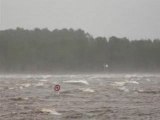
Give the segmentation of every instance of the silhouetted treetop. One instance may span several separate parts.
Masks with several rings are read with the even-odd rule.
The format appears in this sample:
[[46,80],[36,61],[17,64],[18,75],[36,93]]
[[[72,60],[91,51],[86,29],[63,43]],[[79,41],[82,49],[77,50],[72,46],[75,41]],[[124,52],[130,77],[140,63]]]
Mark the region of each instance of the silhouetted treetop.
[[57,71],[104,71],[104,65],[109,64],[108,71],[160,71],[160,39],[151,40],[147,39],[137,40],[130,40],[126,38],[120,38],[113,36],[108,39],[104,37],[98,37],[94,38],[88,33],[80,29],[76,30],[72,29],[62,29],[60,30],[56,29],[52,31],[46,28],[42,29],[36,28],[33,30],[28,30],[21,28],[11,29],[0,31],[0,69],[2,72],[25,71],[39,71],[43,72],[50,71],[48,72]]

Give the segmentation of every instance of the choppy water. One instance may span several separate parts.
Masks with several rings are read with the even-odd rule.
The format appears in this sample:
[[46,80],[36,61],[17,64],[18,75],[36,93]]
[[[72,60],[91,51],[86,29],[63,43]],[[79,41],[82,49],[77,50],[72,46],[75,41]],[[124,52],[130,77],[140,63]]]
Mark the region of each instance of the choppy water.
[[[0,75],[0,120],[160,120],[160,75],[142,75],[134,74],[130,75],[120,74],[112,74],[108,75],[102,74],[94,74],[90,75]],[[60,92],[55,92],[53,88],[57,84],[61,85],[61,89]]]

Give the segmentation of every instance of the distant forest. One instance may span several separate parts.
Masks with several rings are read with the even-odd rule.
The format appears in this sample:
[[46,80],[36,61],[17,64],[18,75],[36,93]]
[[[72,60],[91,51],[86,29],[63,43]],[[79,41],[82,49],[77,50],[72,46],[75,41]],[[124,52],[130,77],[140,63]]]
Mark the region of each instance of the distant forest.
[[[147,39],[137,40],[130,40],[126,38],[119,38],[114,36],[109,38],[102,37],[98,37],[94,38],[89,34],[80,29],[76,30],[70,29],[64,29],[60,30],[56,29],[52,31],[45,29],[41,29],[37,28],[33,30],[26,30],[22,28],[15,29],[11,29],[0,31],[0,72],[62,72],[98,72],[104,71],[113,72],[142,72],[160,71],[160,39],[151,40]],[[105,68],[106,64],[108,64],[109,68]]]

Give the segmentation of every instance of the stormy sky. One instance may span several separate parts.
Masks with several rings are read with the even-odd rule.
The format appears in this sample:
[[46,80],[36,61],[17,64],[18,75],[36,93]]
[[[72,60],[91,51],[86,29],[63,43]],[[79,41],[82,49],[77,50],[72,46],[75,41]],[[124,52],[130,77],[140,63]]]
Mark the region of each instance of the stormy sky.
[[49,28],[50,30],[58,28],[58,29],[67,28],[72,28],[76,29],[80,28],[93,35],[94,37],[99,36],[104,36],[108,37],[112,36],[123,37],[127,37],[131,39],[149,38],[153,39],[156,38],[160,38],[160,0],[0,0],[0,18],[1,16],[0,22],[1,22],[0,26],[0,30],[19,27],[23,27],[26,29],[32,29],[36,27],[43,28]]

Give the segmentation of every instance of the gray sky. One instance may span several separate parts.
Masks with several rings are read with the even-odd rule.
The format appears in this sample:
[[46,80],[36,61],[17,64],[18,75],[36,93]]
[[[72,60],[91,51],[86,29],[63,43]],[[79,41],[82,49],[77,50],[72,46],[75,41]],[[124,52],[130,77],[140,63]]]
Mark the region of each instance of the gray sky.
[[127,37],[131,39],[140,38],[160,38],[160,0],[0,0],[1,7],[0,12],[1,20],[0,29],[16,28],[17,26],[22,27],[26,29],[32,29],[36,27],[42,28],[46,27],[52,30],[56,28],[60,29],[65,28],[72,28],[76,29],[80,28],[88,32],[95,37],[98,36],[104,36],[109,37],[113,35],[120,37]]

